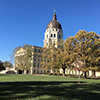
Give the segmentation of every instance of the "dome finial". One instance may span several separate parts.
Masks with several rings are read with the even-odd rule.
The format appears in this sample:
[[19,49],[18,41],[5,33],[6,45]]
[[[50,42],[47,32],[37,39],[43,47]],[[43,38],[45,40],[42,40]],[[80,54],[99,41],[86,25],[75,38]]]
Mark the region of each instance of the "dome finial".
[[54,9],[54,13],[56,13],[56,9]]
[[53,20],[57,20],[56,15],[56,10],[54,8],[54,13],[52,21]]

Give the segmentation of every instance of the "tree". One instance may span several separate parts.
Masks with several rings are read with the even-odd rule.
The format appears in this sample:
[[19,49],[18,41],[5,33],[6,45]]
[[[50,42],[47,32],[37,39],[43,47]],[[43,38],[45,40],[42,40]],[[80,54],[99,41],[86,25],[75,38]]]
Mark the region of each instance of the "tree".
[[10,61],[7,61],[3,62],[3,64],[5,68],[8,67],[13,67],[13,65]]
[[65,69],[70,67],[72,63],[74,60],[72,55],[73,51],[73,43],[72,43],[74,39],[72,38],[74,37],[69,37],[71,38],[67,38],[65,42],[65,44],[63,40],[61,40],[58,44],[57,42],[58,48],[55,48],[53,44],[50,48],[44,48],[42,56],[43,61],[42,64],[43,68],[45,66],[50,69],[54,69],[55,68],[59,69],[62,68],[63,70],[63,76],[65,76]]
[[[26,71],[31,69],[32,70],[32,68],[31,68],[32,54],[34,52],[32,46],[31,45],[25,45],[21,47],[22,46],[15,48],[15,50],[13,51],[14,52],[14,54],[17,53],[18,50],[20,50],[22,48],[23,49],[23,53],[22,54],[15,57],[15,62],[17,66],[17,70],[24,70],[24,74],[26,74]],[[32,71],[31,72],[32,72]],[[31,73],[32,74],[32,73]]]
[[62,42],[59,42],[60,49],[59,47],[58,51],[57,55],[58,53],[56,63],[58,67],[62,68],[63,70],[63,76],[65,76],[65,70],[66,68],[70,68],[70,67],[74,60],[73,58],[75,57],[72,56],[73,52],[73,47],[74,49],[73,44],[74,38],[72,37],[68,38],[70,37],[68,37],[65,42],[62,40],[60,41]]
[[80,58],[82,62],[83,61],[85,64],[83,70],[85,77],[86,79],[86,72],[89,70],[97,70],[99,69],[98,65],[100,60],[100,39],[99,35],[94,32],[88,32],[83,30],[81,31],[80,29],[79,31],[74,37],[74,45],[73,54],[74,54],[78,57],[76,58]]
[[85,63],[83,62],[79,59],[77,61],[73,63],[73,64],[75,68],[75,70],[78,70],[79,72],[78,82],[80,85],[80,71],[82,71],[84,69]]
[[52,45],[48,48],[43,48],[42,58],[42,62],[41,63],[42,67],[44,67],[48,70],[54,70],[52,69],[56,68],[56,52],[57,48],[55,47],[53,46],[55,45]]

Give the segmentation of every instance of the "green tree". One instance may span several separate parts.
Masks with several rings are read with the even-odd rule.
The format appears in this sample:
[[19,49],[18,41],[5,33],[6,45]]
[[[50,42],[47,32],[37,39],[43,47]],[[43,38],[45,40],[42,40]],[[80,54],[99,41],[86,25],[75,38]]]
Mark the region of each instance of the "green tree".
[[79,59],[85,63],[85,64],[83,69],[81,70],[85,73],[84,74],[86,78],[86,73],[88,70],[92,70],[96,71],[99,70],[98,63],[99,65],[100,59],[100,39],[99,35],[94,32],[89,32],[82,30],[82,31],[80,30],[74,37],[74,44],[73,53],[74,51],[73,55],[74,54],[78,57],[76,58],[81,58]]
[[13,65],[10,61],[7,61],[3,62],[3,64],[5,68],[8,67],[13,67]]
[[73,37],[68,38],[70,37],[68,37],[65,42],[62,40],[59,42],[59,47],[61,48],[58,48],[58,52],[56,56],[57,58],[56,63],[58,67],[58,68],[62,68],[63,70],[63,76],[65,76],[65,70],[66,68],[70,68],[70,67],[74,60],[72,55],[73,53],[73,44],[72,43],[74,39]]
[[57,49],[58,48],[54,47],[54,45],[52,45],[48,48],[43,48],[42,59],[42,63],[41,61],[42,67],[44,67],[48,70],[52,70],[52,72],[55,67],[56,69],[56,53]]
[[[14,52],[14,54],[17,53],[18,50],[20,50],[22,48],[23,49],[23,53],[20,56],[17,56],[15,57],[15,62],[17,66],[17,70],[24,70],[24,74],[26,74],[26,72],[27,70],[33,70],[31,68],[32,67],[32,64],[31,61],[32,61],[32,56],[34,51],[33,48],[31,45],[24,45],[24,46],[22,46],[22,47],[20,46],[20,47],[15,48],[15,50],[13,51]],[[32,71],[31,71],[32,72]],[[32,73],[31,73],[32,74]]]

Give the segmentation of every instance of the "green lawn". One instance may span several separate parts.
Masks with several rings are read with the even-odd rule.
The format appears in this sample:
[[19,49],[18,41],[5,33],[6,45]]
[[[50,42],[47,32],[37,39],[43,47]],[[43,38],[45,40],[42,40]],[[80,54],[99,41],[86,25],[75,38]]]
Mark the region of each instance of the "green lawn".
[[76,78],[64,77],[56,76],[52,76],[34,75],[0,75],[0,100],[100,100],[100,80],[94,79],[81,79],[81,84],[77,84],[78,79]]

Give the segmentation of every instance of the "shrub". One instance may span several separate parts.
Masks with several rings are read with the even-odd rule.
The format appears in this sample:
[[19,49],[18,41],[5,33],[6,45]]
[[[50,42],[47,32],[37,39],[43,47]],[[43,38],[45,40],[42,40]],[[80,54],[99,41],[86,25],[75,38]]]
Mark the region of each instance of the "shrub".
[[49,73],[45,73],[43,74],[47,74]]
[[62,76],[62,74],[61,73],[57,73],[58,76]]
[[49,73],[49,75],[53,75],[53,73]]

